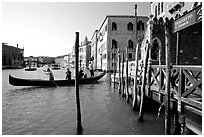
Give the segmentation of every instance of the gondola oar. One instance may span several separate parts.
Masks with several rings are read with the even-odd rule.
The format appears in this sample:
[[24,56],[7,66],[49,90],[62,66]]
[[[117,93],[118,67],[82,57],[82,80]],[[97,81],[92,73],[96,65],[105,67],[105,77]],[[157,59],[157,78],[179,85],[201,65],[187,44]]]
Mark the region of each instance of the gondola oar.
[[[56,83],[55,83],[53,79],[51,79],[51,80],[56,87],[58,87]],[[48,71],[44,70],[42,71],[46,73]]]

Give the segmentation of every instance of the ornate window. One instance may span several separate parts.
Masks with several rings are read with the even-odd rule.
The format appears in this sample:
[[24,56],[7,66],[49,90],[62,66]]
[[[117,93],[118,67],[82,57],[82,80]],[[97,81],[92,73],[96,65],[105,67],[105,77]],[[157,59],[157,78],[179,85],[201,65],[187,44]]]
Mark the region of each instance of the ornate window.
[[117,47],[117,42],[114,38],[112,41],[112,50],[113,48],[116,49]]
[[116,57],[116,53],[112,53],[112,59],[115,59]]
[[153,45],[151,49],[151,59],[156,60],[160,59],[159,58],[159,45],[157,40],[156,39],[153,41]]
[[132,59],[132,53],[129,53],[128,56],[129,59]]
[[117,30],[117,25],[114,21],[112,24],[112,29],[113,31]]
[[133,25],[130,21],[127,26],[127,30],[131,30],[132,32],[133,28]]
[[134,41],[130,40],[128,42],[128,48],[134,49],[133,48],[133,42]]
[[155,17],[157,17],[157,6],[155,6]]
[[137,24],[137,30],[143,30],[144,32],[144,23],[140,20]]

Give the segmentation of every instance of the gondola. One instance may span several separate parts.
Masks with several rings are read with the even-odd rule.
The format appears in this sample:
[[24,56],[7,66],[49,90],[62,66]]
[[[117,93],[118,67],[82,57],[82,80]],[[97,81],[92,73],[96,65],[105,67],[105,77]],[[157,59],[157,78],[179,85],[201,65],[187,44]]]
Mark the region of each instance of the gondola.
[[25,71],[36,71],[38,69],[36,68],[26,68]]
[[[10,75],[9,76],[9,82],[11,85],[18,86],[44,86],[48,87],[57,86],[67,86],[74,85],[75,83],[75,79],[67,80],[57,80],[53,81],[38,79],[26,79],[16,78]],[[91,77],[82,79],[79,80],[79,84],[89,84],[94,83],[101,79],[105,74],[106,73],[103,73],[99,74],[99,75],[95,77]]]

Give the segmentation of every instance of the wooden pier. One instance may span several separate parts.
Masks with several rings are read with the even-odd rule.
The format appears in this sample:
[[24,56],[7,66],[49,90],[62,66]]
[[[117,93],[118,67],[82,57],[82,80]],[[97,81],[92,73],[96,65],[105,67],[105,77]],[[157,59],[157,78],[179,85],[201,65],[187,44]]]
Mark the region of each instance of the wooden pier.
[[[166,65],[148,65],[148,71],[146,75],[145,90],[144,96],[151,100],[151,99],[159,103],[164,107],[166,107],[165,105],[167,100],[166,95],[166,88],[168,84],[169,84],[170,88],[170,112],[173,116],[172,117],[173,125],[170,126],[174,128],[174,133],[170,134],[186,134],[187,131],[191,131],[197,134],[202,135],[202,66],[188,66],[174,65],[170,67],[170,77],[169,83],[166,82]],[[129,96],[133,98],[133,86],[134,78],[130,70],[129,77]],[[138,82],[137,89],[139,89],[136,94],[141,98],[141,86],[142,88],[141,81],[141,72],[138,72]],[[119,75],[116,75],[116,80],[114,81],[119,83]],[[131,66],[129,69],[134,70]],[[142,103],[137,103],[140,104]],[[145,111],[144,114],[145,116]]]

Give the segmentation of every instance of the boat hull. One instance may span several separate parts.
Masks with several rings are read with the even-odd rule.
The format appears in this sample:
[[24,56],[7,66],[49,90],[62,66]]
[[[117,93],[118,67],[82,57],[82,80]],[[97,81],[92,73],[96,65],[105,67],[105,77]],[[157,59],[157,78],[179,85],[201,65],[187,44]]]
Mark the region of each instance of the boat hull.
[[36,71],[38,69],[36,68],[26,68],[25,71]]
[[[16,78],[10,75],[9,76],[9,82],[11,85],[18,86],[45,86],[49,87],[54,86],[66,86],[75,85],[75,79],[67,80],[57,80],[53,81],[38,79],[24,79]],[[106,73],[103,73],[99,75],[98,76],[89,78],[81,79],[79,80],[79,84],[89,84],[94,83],[101,79],[105,74]]]

